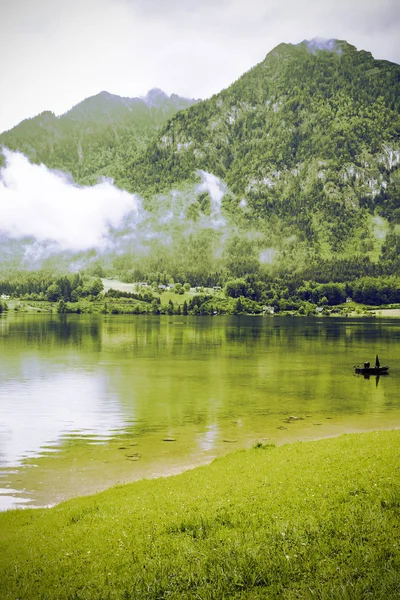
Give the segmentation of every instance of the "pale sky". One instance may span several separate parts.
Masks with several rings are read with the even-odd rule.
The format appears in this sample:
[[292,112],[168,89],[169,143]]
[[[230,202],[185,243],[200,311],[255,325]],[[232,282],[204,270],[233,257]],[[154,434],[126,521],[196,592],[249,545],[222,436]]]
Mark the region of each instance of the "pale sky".
[[159,87],[166,92],[194,98],[206,98],[228,86],[246,71],[262,60],[271,49],[281,42],[295,43],[316,37],[344,39],[358,48],[370,51],[374,57],[400,63],[400,0],[0,0],[0,132],[12,127],[22,120],[48,109],[60,115],[85,98],[104,90],[120,95],[132,97],[145,95],[150,88]]

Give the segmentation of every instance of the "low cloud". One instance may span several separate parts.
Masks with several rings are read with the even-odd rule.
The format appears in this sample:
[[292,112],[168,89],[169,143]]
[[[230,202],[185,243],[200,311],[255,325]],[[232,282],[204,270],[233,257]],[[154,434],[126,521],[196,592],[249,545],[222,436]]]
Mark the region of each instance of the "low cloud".
[[70,181],[65,174],[49,170],[46,166],[31,164],[24,155],[4,149],[5,165],[0,171],[0,232],[14,239],[32,237],[43,243],[55,242],[60,250],[68,250],[76,252],[96,248],[103,249],[107,247],[109,234],[112,229],[118,229],[128,218],[131,227],[135,227],[141,217],[141,204],[139,198],[115,187],[110,181],[104,181],[92,187],[79,186]]
[[[181,190],[174,190],[154,198],[145,211],[139,197],[117,188],[108,180],[91,187],[78,186],[69,174],[50,170],[44,165],[33,164],[22,154],[3,149],[6,164],[0,171],[0,225],[1,265],[11,264],[25,268],[39,268],[53,260],[76,272],[101,257],[106,263],[118,256],[127,256],[148,270],[166,269],[173,264],[175,269],[192,267],[200,262],[216,268],[224,264],[238,241],[243,241],[245,252],[254,247],[254,258],[261,252],[260,263],[269,263],[273,261],[271,233],[241,228],[241,220],[246,209],[229,191],[226,184],[214,174],[201,170],[197,172],[197,182]],[[228,193],[227,205],[223,202]]]

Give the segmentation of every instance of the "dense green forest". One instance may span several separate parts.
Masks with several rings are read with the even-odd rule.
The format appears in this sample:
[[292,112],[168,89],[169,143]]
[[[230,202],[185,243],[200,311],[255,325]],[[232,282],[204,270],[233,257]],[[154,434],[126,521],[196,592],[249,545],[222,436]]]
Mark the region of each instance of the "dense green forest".
[[[154,90],[145,100],[120,98],[104,92],[83,102],[58,119],[48,112],[25,122],[0,136],[0,143],[26,153],[33,161],[70,172],[78,183],[94,183],[100,175],[113,177],[117,185],[142,196],[143,216],[139,225],[127,225],[112,234],[107,252],[93,250],[78,257],[85,269],[97,270],[97,276],[115,276],[124,281],[152,280],[151,273],[166,273],[177,282],[190,281],[193,286],[224,286],[229,280],[251,276],[263,281],[295,274],[299,281],[348,283],[358,278],[399,276],[400,263],[400,66],[373,58],[370,53],[358,50],[346,42],[335,40],[325,50],[305,41],[298,45],[280,44],[260,63],[227,88],[204,102],[189,101]],[[74,257],[60,255],[46,258],[29,268],[58,266],[65,271]],[[11,240],[0,238],[3,262],[11,265],[9,249]],[[27,242],[13,241],[14,254],[22,264]]]
[[154,135],[178,110],[182,110],[192,105],[196,100],[185,99],[174,94],[169,97],[160,90],[155,89],[149,91],[145,98],[123,98],[104,91],[95,96],[86,99],[60,117],[56,117],[52,112],[46,111],[34,118],[25,120],[12,129],[0,135],[0,145],[22,152],[34,162],[72,174],[75,181],[82,184],[94,184],[101,177],[112,177],[123,188],[126,184],[126,164],[143,151]]

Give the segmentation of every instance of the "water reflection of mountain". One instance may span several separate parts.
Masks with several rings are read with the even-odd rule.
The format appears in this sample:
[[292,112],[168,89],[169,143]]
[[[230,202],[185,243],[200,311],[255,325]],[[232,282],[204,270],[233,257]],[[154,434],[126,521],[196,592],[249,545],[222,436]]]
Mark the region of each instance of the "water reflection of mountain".
[[208,353],[223,350],[224,346],[234,344],[250,350],[256,345],[272,345],[279,342],[282,346],[301,347],[305,340],[324,347],[333,341],[337,347],[345,347],[353,342],[379,340],[381,345],[400,339],[400,322],[380,319],[317,319],[282,317],[269,318],[255,317],[220,317],[214,318],[131,316],[106,317],[99,315],[60,316],[56,315],[5,315],[0,320],[0,353],[5,348],[20,347],[21,343],[26,348],[48,349],[53,351],[58,349],[77,348],[81,351],[139,351],[145,354],[173,353],[177,355],[198,353],[200,347]]
[[268,318],[250,317],[187,318],[183,320],[154,317],[134,317],[129,320],[119,321],[104,321],[102,331],[102,347],[106,348],[119,346],[123,349],[139,350],[145,353],[150,348],[151,354],[168,353],[189,355],[197,352],[202,346],[207,352],[222,351],[224,347],[233,343],[241,347],[244,352],[247,346],[250,351],[256,345],[272,345],[279,342],[282,346],[301,347],[305,340],[311,340],[322,348],[331,342],[343,347],[354,341],[360,342],[364,341],[369,342],[374,338],[379,339],[381,343],[391,343],[396,336],[400,340],[400,322],[371,320],[364,323],[359,319],[355,320],[345,319],[314,319],[283,317]]
[[7,343],[7,348],[18,347],[21,343],[25,347],[57,349],[66,346],[83,348],[85,345],[91,349],[101,349],[101,317],[89,316],[77,316],[26,314],[11,315],[5,314],[0,319],[0,351]]

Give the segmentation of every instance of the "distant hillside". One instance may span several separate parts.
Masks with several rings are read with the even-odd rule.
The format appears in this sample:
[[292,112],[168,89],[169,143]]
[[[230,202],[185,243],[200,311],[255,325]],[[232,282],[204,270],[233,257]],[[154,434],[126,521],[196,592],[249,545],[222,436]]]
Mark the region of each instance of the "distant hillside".
[[144,98],[123,98],[104,91],[95,96],[87,98],[60,117],[56,117],[52,112],[46,111],[34,118],[25,120],[12,129],[0,135],[0,145],[23,152],[35,163],[45,163],[48,167],[71,173],[77,182],[89,184],[95,183],[100,176],[108,176],[116,179],[120,185],[124,186],[125,165],[132,160],[144,149],[155,134],[176,112],[192,105],[197,101],[179,97],[174,94],[168,96],[159,89],[151,89]]

